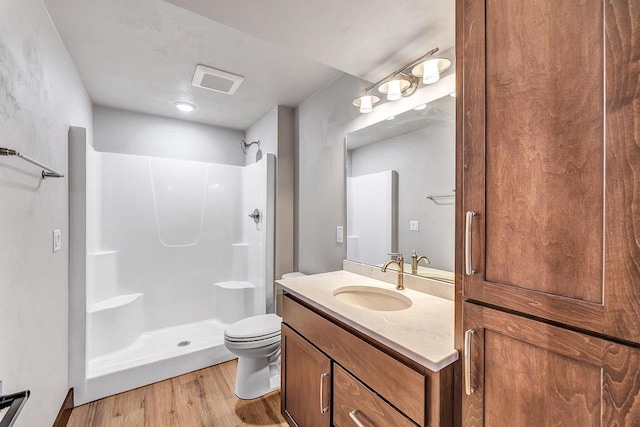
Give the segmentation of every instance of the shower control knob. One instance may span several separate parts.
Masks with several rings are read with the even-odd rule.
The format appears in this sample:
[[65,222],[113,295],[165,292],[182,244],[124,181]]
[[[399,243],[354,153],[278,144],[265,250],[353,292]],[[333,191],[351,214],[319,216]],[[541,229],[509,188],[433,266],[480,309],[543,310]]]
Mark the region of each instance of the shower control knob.
[[256,224],[258,224],[260,221],[261,215],[260,211],[256,208],[252,213],[248,215],[249,217],[253,219]]

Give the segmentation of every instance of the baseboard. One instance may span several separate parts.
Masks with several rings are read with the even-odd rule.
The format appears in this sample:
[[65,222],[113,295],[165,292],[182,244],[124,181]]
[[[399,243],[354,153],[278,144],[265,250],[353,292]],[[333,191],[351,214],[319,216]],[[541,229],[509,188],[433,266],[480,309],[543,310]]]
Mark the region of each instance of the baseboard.
[[66,427],[68,423],[70,417],[74,406],[74,393],[72,387],[68,392],[60,410],[54,422],[53,427]]

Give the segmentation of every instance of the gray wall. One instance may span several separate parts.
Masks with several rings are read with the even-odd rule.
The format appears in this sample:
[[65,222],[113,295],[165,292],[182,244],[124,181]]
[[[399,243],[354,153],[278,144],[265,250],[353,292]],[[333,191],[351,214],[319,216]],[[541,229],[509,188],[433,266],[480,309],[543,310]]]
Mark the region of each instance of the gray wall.
[[116,109],[95,105],[93,109],[94,137],[94,148],[99,151],[187,160],[235,165],[245,165],[245,157],[240,148],[241,139],[244,139],[244,132],[236,130],[207,125],[193,122]]
[[[68,390],[69,303],[68,282],[69,271],[68,178],[41,180],[40,169],[15,157],[0,159],[0,319],[0,376],[5,394],[30,389],[32,394],[17,422],[16,427],[52,425]],[[68,126],[80,126],[88,129],[91,138],[91,104],[83,85],[41,1],[37,0],[0,0],[0,122],[1,146],[16,149],[66,174],[68,170]],[[52,232],[55,228],[62,230],[62,250],[52,254]]]
[[295,202],[294,193],[294,183],[295,177],[294,172],[295,154],[294,150],[295,142],[295,111],[290,108],[278,106],[278,142],[277,165],[276,212],[276,252],[275,278],[279,278],[285,273],[294,271],[294,206]]
[[336,243],[336,225],[346,226],[344,140],[345,134],[353,130],[351,121],[362,114],[350,102],[368,83],[349,75],[343,75],[321,91],[301,103],[297,110],[298,167],[297,180],[297,269],[305,273],[318,273],[342,269],[342,261],[346,256],[346,243]]
[[[442,201],[443,205],[437,205],[425,196],[430,195],[452,194],[455,184],[455,121],[451,120],[440,124],[394,138],[363,146],[350,151],[351,175],[357,176],[389,170],[397,170],[399,179],[398,192],[399,205],[398,214],[398,228],[399,250],[408,260],[413,249],[420,255],[426,255],[431,261],[431,267],[450,271],[454,270],[455,214],[453,199]],[[409,231],[409,220],[420,220],[420,231]]]

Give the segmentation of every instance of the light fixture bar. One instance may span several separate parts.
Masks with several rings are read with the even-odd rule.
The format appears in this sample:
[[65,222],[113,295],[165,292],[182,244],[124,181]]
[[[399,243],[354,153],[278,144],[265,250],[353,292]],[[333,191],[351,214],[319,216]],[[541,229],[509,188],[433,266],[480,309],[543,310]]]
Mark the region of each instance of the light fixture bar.
[[376,82],[364,89],[361,93],[364,94],[368,93],[369,91],[393,77],[411,68],[416,65],[422,61],[426,58],[433,55],[439,51],[438,46],[420,57],[408,64],[403,66],[392,73]]

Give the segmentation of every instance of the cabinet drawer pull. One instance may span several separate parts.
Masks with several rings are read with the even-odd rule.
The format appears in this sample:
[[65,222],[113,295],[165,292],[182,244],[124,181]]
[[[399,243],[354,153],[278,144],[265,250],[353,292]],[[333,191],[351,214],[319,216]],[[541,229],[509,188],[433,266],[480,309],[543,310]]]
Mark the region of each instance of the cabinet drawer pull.
[[472,329],[465,331],[464,340],[464,375],[465,391],[466,395],[470,395],[476,390],[471,384],[471,357],[470,353],[471,349],[472,337],[476,331]]
[[476,273],[472,266],[472,229],[473,217],[477,215],[477,213],[473,211],[467,211],[466,214],[465,239],[465,274],[468,276],[472,275]]
[[320,382],[320,409],[321,415],[325,413],[329,410],[329,406],[325,407],[324,404],[324,379],[329,376],[329,372],[326,372],[321,375]]
[[358,427],[367,427],[357,418],[358,410],[356,409],[350,412],[349,411],[349,416]]

